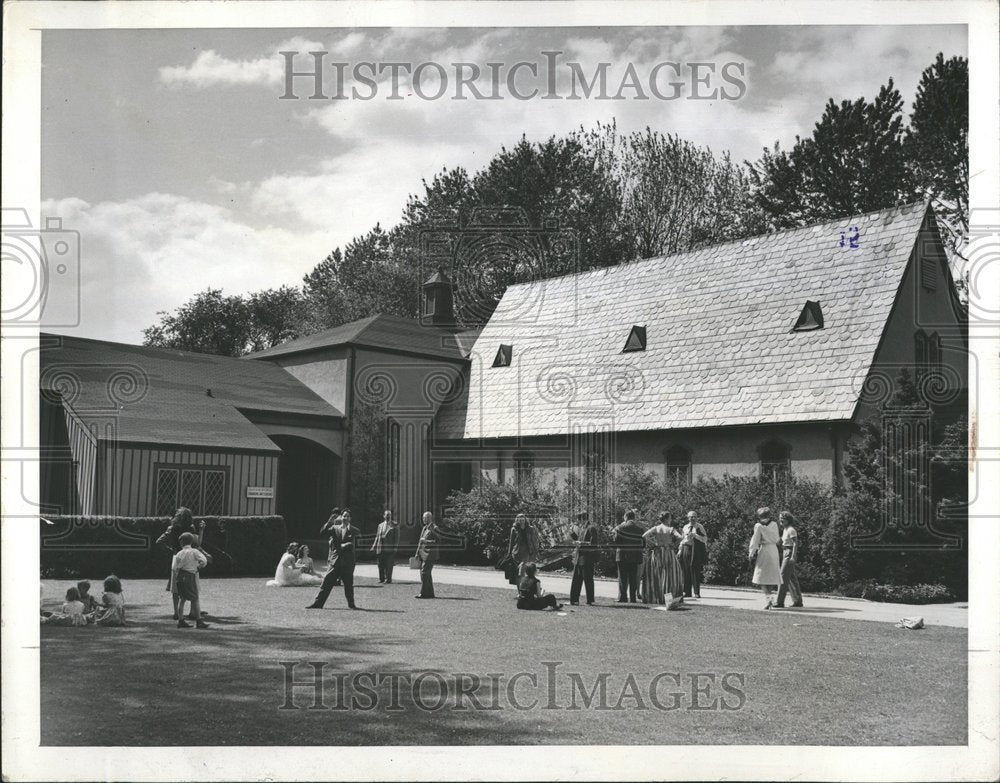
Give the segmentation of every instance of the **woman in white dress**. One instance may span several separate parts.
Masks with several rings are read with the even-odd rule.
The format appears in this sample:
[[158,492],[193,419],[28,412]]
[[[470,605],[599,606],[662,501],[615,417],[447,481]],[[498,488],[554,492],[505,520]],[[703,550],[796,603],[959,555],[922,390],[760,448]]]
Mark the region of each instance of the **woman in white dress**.
[[771,609],[773,605],[772,594],[781,583],[779,548],[778,547],[780,539],[777,523],[771,519],[770,508],[763,507],[756,510],[758,518],[749,547],[749,558],[755,565],[752,582],[761,587],[765,597],[764,609]]
[[322,578],[315,575],[304,573],[301,568],[296,565],[296,554],[299,545],[295,542],[291,542],[288,546],[286,553],[282,555],[277,566],[274,579],[268,581],[266,586],[276,586],[280,587],[291,586],[314,586],[322,583]]

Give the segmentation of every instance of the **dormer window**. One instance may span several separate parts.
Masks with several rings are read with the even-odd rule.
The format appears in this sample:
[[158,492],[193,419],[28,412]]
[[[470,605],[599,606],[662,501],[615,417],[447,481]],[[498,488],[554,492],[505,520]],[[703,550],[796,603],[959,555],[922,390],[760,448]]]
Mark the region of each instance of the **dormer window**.
[[644,351],[646,348],[646,327],[635,325],[632,328],[622,352],[633,352]]
[[498,349],[492,367],[508,367],[511,365],[512,357],[512,350],[513,346],[509,344],[501,344]]
[[793,328],[793,331],[809,331],[824,328],[824,321],[820,303],[817,301],[807,300]]

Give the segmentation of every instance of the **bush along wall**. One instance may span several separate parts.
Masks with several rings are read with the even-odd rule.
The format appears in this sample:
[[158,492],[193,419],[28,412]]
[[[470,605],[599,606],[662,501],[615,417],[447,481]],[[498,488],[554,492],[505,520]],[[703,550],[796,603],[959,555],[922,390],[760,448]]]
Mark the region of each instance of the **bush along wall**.
[[[40,563],[42,578],[79,578],[98,579],[113,573],[123,578],[168,578],[171,554],[166,547],[155,543],[171,522],[169,517],[100,517],[56,516],[40,522]],[[195,517],[196,526],[205,521],[203,547],[213,558],[205,573],[207,577],[238,576],[262,576],[273,574],[276,564],[286,545],[287,535],[283,518],[279,516],[250,516],[246,517]]]

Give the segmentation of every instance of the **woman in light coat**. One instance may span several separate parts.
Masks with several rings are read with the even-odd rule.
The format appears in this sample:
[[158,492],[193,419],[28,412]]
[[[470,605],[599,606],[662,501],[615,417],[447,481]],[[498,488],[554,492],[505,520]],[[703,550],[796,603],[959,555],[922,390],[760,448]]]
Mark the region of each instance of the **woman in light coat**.
[[755,565],[752,580],[754,584],[761,586],[765,599],[764,609],[771,609],[774,604],[772,594],[781,583],[779,547],[780,538],[777,524],[771,517],[770,508],[763,507],[756,510],[758,518],[749,547],[749,558]]

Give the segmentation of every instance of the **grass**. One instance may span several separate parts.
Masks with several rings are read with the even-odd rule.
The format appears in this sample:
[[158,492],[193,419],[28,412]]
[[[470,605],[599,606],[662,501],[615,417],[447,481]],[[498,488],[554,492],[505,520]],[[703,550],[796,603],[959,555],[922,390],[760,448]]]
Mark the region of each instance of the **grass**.
[[[690,744],[917,745],[967,744],[967,632],[939,626],[913,633],[880,623],[698,606],[670,614],[645,607],[583,606],[565,616],[515,611],[509,591],[440,585],[436,601],[416,601],[414,584],[379,585],[373,580],[358,580],[357,601],[364,611],[350,612],[336,591],[322,613],[303,609],[315,593],[311,588],[265,588],[263,579],[203,580],[203,604],[211,614],[212,630],[176,629],[162,579],[126,582],[129,624],[126,628],[41,628],[41,740],[43,745]],[[421,709],[405,683],[394,695],[391,680],[373,681],[362,675],[352,693],[364,709],[311,709],[312,689],[298,689],[294,709],[283,709],[285,671],[279,661],[325,661],[325,703],[337,703],[339,675],[381,672],[416,679],[422,671],[441,674],[452,698],[437,710]],[[588,692],[604,673],[607,690],[606,709],[585,708],[568,675],[577,674]],[[456,696],[459,684],[475,685],[460,673],[479,675],[483,683],[473,691],[482,705],[501,709],[472,709],[472,696]],[[521,704],[540,701],[534,709],[513,709],[508,680],[519,671],[537,676],[538,688],[521,676],[512,695]],[[424,677],[424,707],[435,707],[439,679]],[[649,684],[662,673],[656,693],[662,710],[649,701]],[[49,581],[44,594],[58,596],[67,585]],[[313,669],[300,664],[294,677],[307,680]]]

